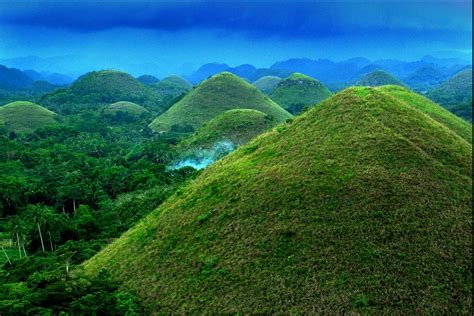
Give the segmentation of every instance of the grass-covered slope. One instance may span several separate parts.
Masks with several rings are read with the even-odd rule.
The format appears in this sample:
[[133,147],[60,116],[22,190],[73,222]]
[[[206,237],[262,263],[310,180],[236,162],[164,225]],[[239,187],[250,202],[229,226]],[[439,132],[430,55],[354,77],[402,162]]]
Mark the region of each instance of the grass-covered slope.
[[121,101],[109,105],[103,109],[102,113],[106,116],[116,118],[122,117],[127,118],[130,120],[135,120],[140,118],[141,116],[149,111],[143,107],[135,103],[125,101]]
[[112,70],[103,70],[101,71],[93,71],[81,77],[72,84],[69,88],[63,89],[59,89],[52,93],[44,96],[40,101],[41,105],[65,114],[74,113],[84,109],[98,108],[104,105],[116,102],[123,101],[133,102],[152,110],[159,110],[161,103],[161,99],[159,95],[128,74],[123,72]]
[[252,85],[232,74],[227,72],[223,72],[210,78],[200,84],[192,90],[182,99],[153,121],[149,126],[155,131],[165,131],[169,130],[174,126],[198,128],[219,114],[231,109],[254,109],[262,112],[272,117],[278,122],[283,122],[292,116],[289,113],[265,96]]
[[182,148],[211,148],[216,142],[223,141],[229,141],[236,145],[241,145],[246,143],[257,135],[261,134],[276,125],[276,121],[266,114],[257,110],[247,109],[235,109],[224,112],[206,123],[192,135],[185,139],[180,144]]
[[472,121],[472,68],[470,69],[466,69],[456,74],[452,77],[430,92],[428,93],[428,97],[434,101],[444,106],[452,112],[461,117],[469,121]]
[[53,112],[33,103],[25,101],[16,101],[0,107],[0,125],[3,125],[6,130],[18,133],[30,133],[39,128],[56,123],[56,114]]
[[254,86],[262,92],[262,93],[267,94],[271,93],[273,90],[278,84],[282,79],[282,78],[275,76],[265,76],[260,78],[253,83]]
[[413,106],[377,89],[360,87],[345,90],[299,116],[286,128],[277,128],[259,137],[208,168],[195,180],[176,194],[132,229],[85,264],[86,272],[94,274],[106,267],[122,287],[133,290],[154,312],[212,314],[232,313],[291,314],[414,314],[472,313],[472,236],[471,197],[472,145],[451,130]]
[[384,71],[380,70],[377,70],[364,75],[356,82],[355,86],[368,86],[373,87],[387,85],[396,85],[405,87],[405,84],[396,78],[392,75]]
[[167,97],[171,97],[173,98],[187,92],[192,88],[192,84],[186,80],[176,75],[171,76],[167,77],[158,82],[151,85],[152,89],[157,92],[161,95]]
[[387,93],[416,108],[447,127],[464,139],[468,142],[472,144],[472,125],[463,120],[425,97],[400,86],[390,85],[376,88],[380,91]]
[[277,85],[269,95],[270,98],[293,114],[298,114],[305,108],[303,107],[316,104],[327,98],[332,94],[322,83],[315,79],[299,73],[295,73],[280,82]]

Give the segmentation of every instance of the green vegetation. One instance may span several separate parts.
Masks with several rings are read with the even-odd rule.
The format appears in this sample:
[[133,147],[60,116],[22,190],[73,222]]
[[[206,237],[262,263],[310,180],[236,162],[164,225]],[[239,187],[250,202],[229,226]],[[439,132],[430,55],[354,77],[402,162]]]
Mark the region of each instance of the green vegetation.
[[265,76],[260,78],[253,83],[253,85],[263,93],[268,95],[268,93],[269,95],[282,79],[282,78],[274,76]]
[[254,109],[262,112],[272,117],[276,122],[283,122],[292,116],[275,103],[265,96],[253,86],[236,76],[228,72],[224,72],[214,76],[198,85],[179,101],[152,122],[150,126],[155,132],[159,132],[180,129],[188,131],[192,131],[198,128],[219,114],[232,109]]
[[212,165],[138,224],[83,265],[89,276],[96,276],[105,268],[120,285],[120,289],[130,291],[155,313],[234,314],[410,314],[414,312],[432,314],[472,314],[472,145],[452,130],[459,123],[453,117],[433,110],[430,103],[420,105],[418,97],[390,87],[379,89],[359,87],[344,90],[301,115],[288,125],[282,125],[238,149],[232,154]]
[[270,116],[259,111],[250,109],[233,109],[225,112],[217,116],[210,121],[206,123],[192,135],[181,142],[180,146],[183,148],[211,148],[216,142],[223,141],[229,141],[236,145],[241,145],[246,143],[257,135],[261,134],[277,124]]
[[131,102],[122,101],[111,104],[103,109],[103,114],[107,117],[114,121],[119,122],[125,121],[128,122],[140,119],[150,111],[141,106]]
[[0,126],[3,126],[8,132],[23,133],[30,133],[39,128],[56,123],[56,114],[36,104],[26,101],[16,101],[0,107]]
[[434,101],[444,106],[449,110],[459,116],[469,121],[472,121],[472,68],[470,69],[466,69],[456,74],[438,87],[428,93],[428,97]]
[[318,103],[327,98],[332,94],[322,83],[315,79],[299,73],[295,73],[280,82],[277,85],[269,95],[270,98],[293,114],[299,114],[306,106],[310,106]]
[[87,110],[96,109],[108,104],[121,101],[127,101],[136,103],[150,110],[161,112],[164,106],[163,101],[159,95],[128,74],[119,71],[109,70],[93,71],[81,77],[76,81],[69,88],[59,89],[41,98],[39,102],[42,105],[60,114],[72,114]]
[[380,70],[376,70],[376,71],[371,72],[363,76],[357,81],[355,85],[358,86],[368,86],[373,87],[387,85],[396,85],[405,87],[405,84],[403,83],[392,75],[384,71]]
[[159,79],[152,75],[143,75],[136,78],[139,82],[140,82],[145,85],[150,85],[159,82]]
[[172,75],[163,79],[155,84],[151,85],[151,88],[162,96],[170,98],[175,98],[183,94],[188,92],[192,88],[192,84],[186,80],[176,75]]

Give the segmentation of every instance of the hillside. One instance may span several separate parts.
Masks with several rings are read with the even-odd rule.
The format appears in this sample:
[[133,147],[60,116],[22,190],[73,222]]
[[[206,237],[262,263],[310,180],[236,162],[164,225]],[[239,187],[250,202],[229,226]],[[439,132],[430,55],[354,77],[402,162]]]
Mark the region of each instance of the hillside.
[[253,86],[231,73],[223,72],[210,78],[200,84],[192,90],[182,99],[153,121],[149,126],[156,132],[179,128],[186,129],[191,128],[195,130],[219,114],[232,109],[255,109],[273,117],[278,122],[283,122],[292,116],[275,103],[265,96]]
[[136,103],[148,109],[152,110],[159,111],[162,101],[160,96],[155,92],[146,87],[136,79],[126,73],[113,70],[104,70],[100,71],[94,71],[80,77],[69,88],[59,89],[52,93],[44,96],[39,103],[44,106],[57,112],[66,114],[78,112],[85,109],[97,109],[104,105],[121,101],[127,101]]
[[387,85],[393,85],[404,86],[406,85],[392,75],[384,71],[380,70],[376,70],[376,71],[371,72],[362,76],[356,83],[355,85],[358,86],[369,86],[371,87]]
[[152,75],[143,75],[136,78],[139,82],[140,82],[145,85],[150,85],[159,82],[159,79]]
[[0,88],[8,90],[15,90],[22,89],[32,84],[33,80],[26,74],[20,70],[15,68],[10,68],[0,65]]
[[443,314],[448,307],[451,314],[471,314],[472,262],[472,179],[472,146],[446,126],[427,115],[420,109],[377,89],[358,87],[344,90],[294,119],[291,124],[268,132],[212,165],[137,225],[86,263],[85,270],[93,275],[106,268],[121,285],[137,294],[155,313],[228,314],[407,314],[413,313]]
[[192,84],[186,80],[176,75],[172,75],[165,78],[158,82],[151,85],[151,88],[159,94],[163,96],[163,97],[167,97],[174,98],[182,94],[188,92],[192,88]]
[[432,91],[428,93],[428,97],[434,101],[446,107],[456,114],[470,121],[472,120],[472,67],[459,72],[450,78]]
[[12,131],[16,133],[30,133],[39,128],[52,124],[56,122],[56,114],[36,104],[25,101],[16,101],[0,107],[0,121],[7,131]]
[[418,69],[403,80],[411,88],[421,92],[425,92],[437,86],[446,79],[446,74],[439,69],[432,67],[423,67]]
[[186,148],[211,148],[216,142],[223,141],[229,141],[236,145],[241,145],[246,143],[257,135],[261,134],[277,124],[272,118],[260,111],[249,109],[234,109],[225,112],[217,116],[202,126],[192,135],[181,142],[181,147]]
[[116,121],[133,121],[139,119],[141,116],[149,111],[143,107],[137,104],[131,102],[122,101],[111,104],[103,109],[102,113],[107,117],[111,118]]
[[332,94],[322,83],[315,79],[299,73],[295,73],[280,82],[277,85],[269,95],[269,97],[288,111],[293,114],[298,114],[305,108],[303,107],[314,105],[329,97]]
[[261,78],[260,78],[253,83],[254,86],[262,92],[262,93],[267,94],[271,93],[273,90],[282,79],[282,78],[274,76],[265,76]]

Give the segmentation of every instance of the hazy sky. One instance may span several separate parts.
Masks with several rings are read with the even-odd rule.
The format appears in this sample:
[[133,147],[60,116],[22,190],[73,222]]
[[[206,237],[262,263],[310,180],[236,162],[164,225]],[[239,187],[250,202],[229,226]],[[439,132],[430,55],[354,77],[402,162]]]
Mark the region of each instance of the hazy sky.
[[0,0],[0,59],[28,56],[38,56],[44,58],[60,56],[57,63],[58,68],[65,67],[64,60],[68,61],[71,71],[81,71],[92,68],[119,68],[135,72],[147,67],[157,72],[181,72],[208,62],[224,62],[233,65],[248,63],[264,67],[276,61],[295,57],[326,58],[337,60],[358,56],[374,59],[385,58],[395,58],[413,60],[428,54],[442,57],[453,56],[470,58],[472,51],[472,5],[470,1],[359,1],[355,0],[335,1],[284,1],[280,0],[240,1],[92,1],[10,1]]

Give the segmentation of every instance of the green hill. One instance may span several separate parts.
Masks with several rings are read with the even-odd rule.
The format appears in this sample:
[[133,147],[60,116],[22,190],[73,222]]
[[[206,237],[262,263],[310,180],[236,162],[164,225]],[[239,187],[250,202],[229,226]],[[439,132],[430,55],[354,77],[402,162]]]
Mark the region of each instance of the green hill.
[[273,90],[278,84],[282,79],[282,78],[274,76],[265,76],[260,78],[253,83],[254,86],[262,92],[262,93],[267,94],[271,93]]
[[376,70],[376,71],[371,72],[362,76],[356,83],[355,85],[358,86],[368,86],[373,87],[387,85],[396,85],[405,87],[405,84],[403,83],[392,75],[384,71],[380,70]]
[[56,114],[53,112],[33,103],[26,101],[16,101],[0,107],[0,121],[7,131],[12,131],[18,133],[30,133],[39,128],[56,123]]
[[182,99],[153,121],[149,126],[155,131],[166,131],[176,127],[197,129],[198,128],[219,114],[231,109],[255,109],[273,117],[278,122],[283,122],[292,116],[275,103],[265,96],[253,86],[236,76],[227,72],[223,72],[208,79],[200,84],[192,90]]
[[187,92],[192,89],[192,84],[186,80],[176,75],[171,76],[167,77],[156,83],[151,85],[152,89],[161,95],[165,97],[175,98],[180,95]]
[[277,128],[257,138],[211,166],[133,228],[86,263],[85,270],[93,275],[106,268],[121,287],[135,292],[154,313],[227,314],[406,314],[444,314],[472,314],[471,296],[472,282],[472,145],[416,107],[375,88],[358,87],[344,90],[296,118],[290,125]]
[[315,79],[299,73],[295,73],[280,82],[277,85],[269,95],[270,98],[293,114],[297,114],[301,112],[305,106],[310,106],[318,103],[327,98],[332,94],[322,83]]
[[136,78],[139,82],[140,82],[145,85],[150,85],[159,82],[159,79],[152,75],[143,75]]
[[162,104],[162,99],[157,93],[146,87],[136,79],[126,73],[113,70],[103,70],[91,72],[81,77],[68,88],[64,89],[59,89],[52,93],[46,95],[40,100],[40,104],[55,111],[66,114],[78,112],[85,109],[96,109],[108,104],[121,101],[127,101],[136,103],[148,109],[159,111]]
[[276,122],[271,117],[260,111],[249,109],[233,109],[220,114],[202,126],[192,135],[181,142],[182,148],[211,148],[216,142],[223,141],[229,141],[237,145],[241,145],[246,143],[251,139],[275,126]]
[[460,116],[469,121],[472,121],[472,68],[470,69],[466,69],[456,74],[452,77],[430,92],[428,93],[428,97],[434,101],[444,106],[452,112],[459,116]]
[[148,110],[141,106],[135,103],[125,101],[122,101],[111,104],[104,108],[102,113],[106,116],[112,118],[116,120],[136,120],[140,118],[144,114],[149,112]]

